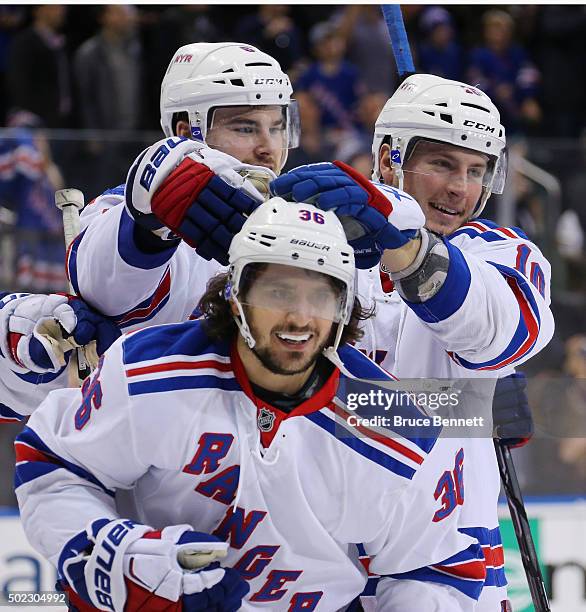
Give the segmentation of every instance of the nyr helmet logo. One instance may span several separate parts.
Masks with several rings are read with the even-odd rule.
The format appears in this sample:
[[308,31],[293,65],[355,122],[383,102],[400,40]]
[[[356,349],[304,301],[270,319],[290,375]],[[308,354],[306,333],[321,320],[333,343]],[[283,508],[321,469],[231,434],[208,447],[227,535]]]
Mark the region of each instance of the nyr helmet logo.
[[180,54],[175,57],[174,63],[189,63],[193,60],[193,55],[191,54]]
[[483,95],[483,93],[477,89],[474,88],[470,86],[462,86],[466,93],[473,94],[482,97]]
[[276,417],[274,413],[264,407],[261,407],[257,417],[257,424],[259,429],[263,432],[270,432],[273,428]]

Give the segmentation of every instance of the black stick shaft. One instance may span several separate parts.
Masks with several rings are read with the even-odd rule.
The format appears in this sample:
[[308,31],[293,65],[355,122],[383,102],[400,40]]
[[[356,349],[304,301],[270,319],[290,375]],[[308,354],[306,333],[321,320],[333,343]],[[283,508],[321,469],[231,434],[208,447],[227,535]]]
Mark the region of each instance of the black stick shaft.
[[506,494],[511,517],[516,536],[519,546],[522,560],[534,606],[536,612],[550,612],[550,606],[534,544],[527,515],[510,450],[505,444],[498,440],[494,440],[495,449],[502,483]]

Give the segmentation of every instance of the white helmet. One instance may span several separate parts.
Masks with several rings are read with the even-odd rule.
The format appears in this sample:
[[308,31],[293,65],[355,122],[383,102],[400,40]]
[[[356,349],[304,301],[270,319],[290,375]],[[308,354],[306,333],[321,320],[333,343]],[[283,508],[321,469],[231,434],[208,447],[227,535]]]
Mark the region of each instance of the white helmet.
[[505,129],[501,124],[499,111],[487,95],[478,89],[467,84],[428,74],[416,74],[407,78],[387,102],[376,121],[372,152],[374,161],[373,180],[380,180],[380,149],[385,137],[391,136],[391,165],[399,181],[399,188],[403,188],[403,165],[413,150],[413,146],[417,140],[422,139],[446,143],[469,149],[489,156],[489,167],[484,180],[481,197],[471,217],[479,216],[491,193],[503,193],[507,168]]
[[348,243],[342,225],[334,212],[321,210],[309,204],[288,202],[278,197],[274,197],[258,207],[248,218],[240,231],[232,240],[229,251],[229,280],[227,296],[233,299],[239,312],[236,322],[247,344],[252,348],[255,343],[247,323],[239,298],[241,282],[246,265],[256,263],[271,263],[299,267],[328,275],[342,282],[345,288],[339,306],[339,315],[333,319],[339,323],[333,350],[337,349],[344,327],[351,319],[355,293],[355,266],[353,249]]
[[287,148],[295,148],[299,142],[299,118],[296,102],[291,100],[292,88],[288,77],[275,59],[255,47],[243,43],[226,42],[222,43],[193,43],[180,47],[173,56],[162,81],[160,103],[161,125],[166,136],[173,136],[173,114],[181,112],[188,112],[192,135],[195,139],[205,141],[208,124],[208,113],[211,108],[221,106],[277,105],[283,107],[286,112],[288,137]]

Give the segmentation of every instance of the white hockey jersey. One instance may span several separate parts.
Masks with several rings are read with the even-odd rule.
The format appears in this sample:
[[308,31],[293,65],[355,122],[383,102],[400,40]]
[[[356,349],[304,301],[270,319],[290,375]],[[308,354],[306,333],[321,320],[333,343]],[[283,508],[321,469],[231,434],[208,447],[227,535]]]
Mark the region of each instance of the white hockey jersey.
[[[81,216],[82,231],[69,248],[66,260],[67,273],[75,292],[97,310],[111,317],[125,332],[161,323],[175,323],[187,320],[193,313],[209,279],[224,268],[216,262],[203,259],[183,241],[156,255],[145,254],[136,247],[133,235],[134,223],[124,208],[124,185],[106,191],[86,206]],[[9,360],[0,350],[0,422],[19,422],[33,412],[51,390],[68,387],[67,369],[55,374],[16,373]]]
[[[339,393],[345,376],[336,368],[321,390],[287,415],[254,396],[234,346],[209,341],[199,320],[180,324],[153,327],[124,336],[115,343],[83,390],[61,390],[52,392],[17,439],[16,489],[24,527],[31,544],[56,565],[64,544],[94,519],[120,515],[115,496],[131,492],[136,512],[131,518],[157,528],[187,522],[196,530],[212,533],[231,543],[226,563],[241,570],[251,587],[242,609],[321,610],[329,612],[343,608],[361,592],[368,578],[353,558],[354,543],[363,543],[375,572],[385,575],[409,572],[428,565],[420,596],[434,589],[451,600],[437,611],[473,610],[485,573],[482,553],[475,539],[457,531],[459,509],[439,519],[441,501],[433,494],[439,478],[463,454],[457,440],[433,437],[407,438],[393,432],[351,427],[344,418],[348,411]],[[345,346],[338,353],[352,376],[375,379],[386,378],[382,370],[353,347]],[[393,584],[381,587],[380,610],[393,611]],[[402,588],[417,591],[417,581],[398,581]],[[397,409],[413,416],[417,409],[406,406]]]
[[[377,269],[359,272],[359,294],[364,304],[376,304],[376,316],[365,323],[365,335],[358,346],[387,370],[401,379],[426,378],[450,379],[477,378],[499,378],[514,373],[514,368],[541,350],[553,336],[554,324],[550,308],[550,265],[536,246],[518,229],[503,228],[491,221],[477,220],[464,225],[448,238],[451,261],[446,282],[438,294],[423,304],[407,304],[400,298],[387,274]],[[492,438],[470,437],[461,440],[467,463],[464,478],[465,501],[460,518],[460,530],[478,538],[483,548],[487,564],[487,577],[478,608],[483,612],[501,612],[500,602],[506,595],[503,550],[498,525],[497,504],[500,488],[500,480]]]
[[81,233],[74,241],[67,254],[67,272],[76,293],[100,312],[111,317],[126,331],[161,323],[172,323],[184,321],[191,315],[204,292],[209,279],[224,268],[215,261],[208,261],[199,256],[194,249],[182,241],[154,254],[143,253],[136,245],[134,234],[135,223],[124,207],[124,184],[104,193],[86,206],[81,216]]

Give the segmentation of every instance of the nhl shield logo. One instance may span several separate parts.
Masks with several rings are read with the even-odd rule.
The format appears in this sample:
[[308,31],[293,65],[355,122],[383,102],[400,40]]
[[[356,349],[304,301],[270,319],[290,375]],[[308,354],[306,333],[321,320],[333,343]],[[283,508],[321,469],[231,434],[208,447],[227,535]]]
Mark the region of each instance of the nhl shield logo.
[[275,420],[275,414],[270,411],[264,407],[261,407],[257,417],[257,422],[259,429],[263,432],[268,432],[272,430]]

